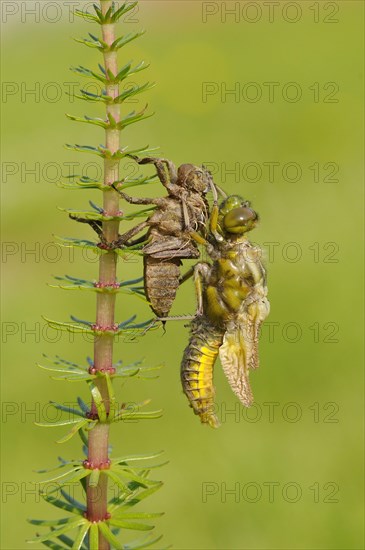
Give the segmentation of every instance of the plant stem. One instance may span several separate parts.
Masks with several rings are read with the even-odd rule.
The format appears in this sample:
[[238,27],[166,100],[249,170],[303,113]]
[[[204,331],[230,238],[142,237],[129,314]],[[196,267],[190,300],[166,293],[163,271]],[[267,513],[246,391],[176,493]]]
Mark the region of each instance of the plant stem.
[[[107,476],[101,472],[98,487],[87,487],[87,516],[90,521],[101,521],[107,517]],[[89,444],[88,459],[95,467],[108,460],[109,425],[98,423],[89,434]],[[98,370],[107,371],[112,368],[114,338],[107,334],[96,337],[94,345],[94,368]],[[115,306],[116,295],[112,293],[97,293],[96,324],[102,327],[110,327],[114,324]],[[112,250],[100,256],[99,269],[99,282],[108,284],[116,282],[117,254]],[[119,194],[113,190],[103,191],[103,207],[106,214],[117,215],[119,210]],[[104,183],[110,185],[119,179],[119,161],[104,159]],[[106,129],[106,146],[113,154],[120,149],[120,130]],[[119,231],[119,222],[109,221],[111,222],[103,222],[103,233],[108,242],[117,240]],[[104,64],[107,75],[110,70],[115,76],[118,72],[117,52],[104,52]],[[103,41],[110,45],[116,40],[114,23],[101,25]],[[108,392],[105,378],[100,378],[95,381],[103,398],[107,413],[109,412]],[[118,122],[120,118],[120,108],[118,104],[107,105],[107,118],[109,114]],[[114,98],[119,95],[119,86],[116,84],[106,85],[106,94]],[[109,550],[110,546],[103,536],[99,534],[99,550]],[[112,1],[100,0],[102,11],[104,15],[112,5]],[[92,413],[97,411],[93,402]]]

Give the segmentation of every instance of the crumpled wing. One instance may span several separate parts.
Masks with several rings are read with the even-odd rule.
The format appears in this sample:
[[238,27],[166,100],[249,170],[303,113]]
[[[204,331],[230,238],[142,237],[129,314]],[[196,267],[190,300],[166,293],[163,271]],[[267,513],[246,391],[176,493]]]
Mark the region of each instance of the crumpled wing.
[[194,259],[199,257],[199,251],[193,242],[185,238],[175,237],[170,236],[168,237],[163,237],[146,245],[143,249],[144,254],[157,259],[192,258]]
[[243,304],[242,311],[235,320],[228,323],[227,330],[219,353],[223,370],[233,391],[244,405],[247,407],[251,406],[253,402],[253,396],[249,381],[249,369],[255,369],[259,367],[259,357],[258,348],[260,329],[262,323],[269,313],[270,306],[266,296],[256,296],[256,299]]
[[226,331],[222,345],[219,351],[219,354],[223,370],[232,389],[244,406],[248,407],[252,405],[253,401],[253,396],[249,381],[249,370],[247,359],[247,347],[241,331],[238,325]]
[[261,325],[268,315],[270,310],[270,304],[266,297],[261,297],[261,298],[252,302],[247,305],[247,309],[242,317],[240,317],[240,323],[242,331],[246,353],[247,363],[249,369],[257,369],[259,366],[259,353],[258,348]]

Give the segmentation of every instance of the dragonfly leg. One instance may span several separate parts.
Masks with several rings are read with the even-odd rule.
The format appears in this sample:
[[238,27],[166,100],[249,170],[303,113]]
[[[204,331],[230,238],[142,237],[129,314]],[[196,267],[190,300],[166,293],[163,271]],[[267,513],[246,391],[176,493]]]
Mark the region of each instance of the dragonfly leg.
[[218,233],[218,219],[219,211],[218,204],[216,199],[215,197],[209,222],[210,232],[218,242],[224,241],[223,240],[223,236]]
[[[174,183],[177,178],[176,169],[173,163],[165,159],[150,157],[140,158],[134,155],[130,155],[137,163],[142,165],[147,164],[154,164],[158,176],[162,184],[168,189],[171,183]],[[167,174],[164,164],[166,165],[168,172]]]
[[123,245],[128,247],[136,245],[146,240],[146,235],[144,235],[134,241],[128,242],[133,236],[137,234],[141,231],[147,226],[148,226],[148,222],[142,222],[133,228],[129,231],[119,236],[117,240],[112,242],[108,242],[105,237],[102,228],[102,222],[98,220],[89,220],[85,218],[80,218],[70,214],[70,218],[78,222],[82,223],[86,223],[90,225],[98,235],[101,243],[107,246],[112,249],[115,248],[121,248]]
[[161,162],[165,163],[167,167],[169,175],[170,183],[172,184],[176,184],[178,178],[177,173],[176,167],[174,163],[173,162],[166,159],[161,159]]
[[124,245],[124,246],[128,247],[132,247],[139,244],[144,243],[148,238],[148,232],[140,237],[134,240],[125,242]]
[[185,229],[188,230],[190,229],[190,219],[188,210],[187,203],[185,196],[183,194],[181,204],[182,205],[183,217]]
[[166,322],[169,321],[177,321],[188,320],[190,321],[195,319],[197,315],[178,315],[180,316],[175,316],[157,317],[150,322],[145,328],[141,334],[141,336],[145,335],[148,331],[152,329],[157,323],[162,323],[163,328],[164,332],[166,332],[165,327]]
[[195,288],[197,300],[197,305],[196,316],[202,316],[204,311],[203,304],[204,284],[207,280],[209,276],[211,270],[211,266],[206,263],[197,263],[194,268],[194,278]]
[[144,198],[132,197],[129,195],[118,189],[115,184],[112,184],[112,186],[124,200],[131,204],[147,205],[156,203],[156,199],[152,198]]
[[217,191],[224,199],[227,198],[227,194],[221,187],[214,183],[214,186]]
[[195,266],[193,266],[181,277],[180,277],[179,281],[179,285],[183,284],[186,281],[194,275]]
[[[121,235],[119,235],[118,240],[113,243],[116,248],[121,247],[127,243],[130,239],[136,235],[141,231],[147,227],[149,226],[148,220],[140,223],[125,233]],[[131,246],[130,243],[129,246]]]
[[[169,179],[168,184],[172,184],[172,185],[176,184],[178,177],[176,168],[175,164],[171,161],[167,159],[163,158],[155,159],[149,159],[155,166],[159,177],[161,182],[168,188],[162,180],[160,174],[162,171],[165,176],[166,174],[166,169],[168,173]],[[165,169],[163,165],[167,166]]]
[[189,234],[192,239],[198,244],[205,246],[209,255],[213,257],[215,251],[215,247],[208,241],[198,233],[195,231],[189,231]]
[[102,222],[99,220],[91,220],[84,218],[82,218],[69,214],[69,217],[74,220],[81,223],[86,223],[90,225],[92,229],[96,232],[100,240],[103,244],[107,245],[109,244],[105,238],[102,228]]

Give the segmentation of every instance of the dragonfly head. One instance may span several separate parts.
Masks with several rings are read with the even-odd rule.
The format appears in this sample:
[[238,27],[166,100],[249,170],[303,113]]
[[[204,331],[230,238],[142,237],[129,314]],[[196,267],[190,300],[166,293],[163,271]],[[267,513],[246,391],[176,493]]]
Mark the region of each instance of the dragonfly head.
[[233,195],[226,198],[221,204],[219,210],[219,216],[218,223],[222,233],[226,233],[234,235],[242,235],[247,232],[252,230],[257,224],[259,218],[257,213],[250,207],[250,202],[237,195]]
[[211,176],[210,172],[203,168],[201,168],[192,164],[182,164],[178,169],[178,183],[185,188],[196,192],[200,194],[206,194],[210,189]]

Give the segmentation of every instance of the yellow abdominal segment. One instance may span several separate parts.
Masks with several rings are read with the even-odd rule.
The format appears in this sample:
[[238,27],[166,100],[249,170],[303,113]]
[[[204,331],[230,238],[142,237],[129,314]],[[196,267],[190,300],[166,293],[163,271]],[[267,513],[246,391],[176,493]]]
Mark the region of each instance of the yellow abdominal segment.
[[181,378],[184,392],[195,414],[200,416],[201,422],[209,425],[215,428],[219,426],[219,422],[215,412],[215,406],[214,401],[215,391],[213,383],[213,369],[223,337],[223,333],[215,328],[208,325],[200,319],[193,322],[193,329],[189,344],[185,351],[181,367]]

